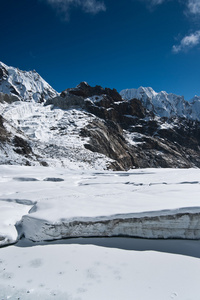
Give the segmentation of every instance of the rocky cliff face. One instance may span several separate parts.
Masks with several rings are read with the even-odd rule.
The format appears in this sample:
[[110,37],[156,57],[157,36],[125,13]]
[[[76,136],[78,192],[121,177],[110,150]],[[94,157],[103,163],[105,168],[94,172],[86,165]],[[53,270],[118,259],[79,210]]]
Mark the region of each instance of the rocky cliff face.
[[132,168],[163,167],[177,167],[186,168],[195,166],[200,167],[200,122],[189,120],[185,118],[158,118],[151,112],[146,110],[139,99],[124,100],[118,96],[116,90],[112,95],[112,90],[106,89],[101,89],[102,94],[95,95],[100,89],[99,87],[92,88],[85,83],[82,83],[74,89],[69,89],[62,93],[60,97],[47,101],[46,105],[51,104],[55,107],[60,107],[63,109],[69,109],[70,107],[83,109],[96,116],[98,119],[92,121],[80,131],[81,136],[89,137],[89,142],[84,145],[86,149],[101,153],[114,160],[114,163],[110,167],[116,170],[126,170]]
[[0,63],[0,163],[21,164],[37,164],[69,167],[96,168],[118,170],[127,170],[132,168],[167,167],[179,168],[200,167],[200,123],[198,118],[188,117],[191,107],[198,107],[199,97],[195,97],[189,104],[181,97],[163,92],[159,94],[155,92],[150,88],[127,91],[120,94],[114,89],[104,88],[98,86],[92,87],[84,81],[76,87],[67,89],[59,95],[35,72],[24,72]]

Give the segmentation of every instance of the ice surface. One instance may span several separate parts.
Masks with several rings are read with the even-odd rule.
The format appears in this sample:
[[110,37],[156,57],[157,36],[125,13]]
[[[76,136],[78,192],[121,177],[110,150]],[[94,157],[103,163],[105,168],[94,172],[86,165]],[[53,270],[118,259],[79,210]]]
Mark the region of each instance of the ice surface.
[[[34,243],[22,238],[16,245],[0,248],[0,299],[22,299],[95,300],[125,300],[140,299],[145,300],[198,299],[199,295],[200,262],[199,245],[200,241],[179,240],[142,240],[122,238],[96,239],[68,239],[64,241]],[[81,222],[88,221],[91,225],[93,221],[113,221],[120,217],[122,221],[120,228],[124,226],[124,220],[130,217],[144,218],[149,222],[149,217],[155,218],[154,226],[158,226],[163,217],[170,216],[172,220],[165,220],[169,228],[176,219],[176,214],[180,214],[182,230],[186,227],[194,233],[198,228],[199,216],[196,220],[196,228],[189,228],[189,217],[199,213],[200,169],[183,170],[177,169],[148,169],[132,170],[128,172],[71,171],[63,168],[54,168],[15,166],[0,166],[0,228],[1,236],[0,241],[2,245],[15,242],[21,233],[30,234],[32,239],[36,240],[41,228],[41,224],[45,225],[46,235],[40,236],[43,240],[52,234],[51,238],[55,240],[66,233],[66,226],[56,232],[56,226],[74,220]],[[31,226],[21,224],[21,219],[32,220]]]
[[[30,245],[26,247],[16,245],[1,249],[0,266],[0,299],[40,299],[47,300],[51,299],[68,300],[100,300],[104,299],[109,300],[127,300],[138,299],[145,300],[198,299],[199,293],[200,263],[200,259],[176,254],[163,253],[152,251],[131,251],[92,245],[79,245],[71,243],[72,244],[42,245]],[[195,246],[197,248],[199,244]]]
[[[200,186],[200,173],[199,169],[182,170],[178,169],[158,169],[134,170],[127,172],[89,172],[71,171],[60,168],[28,167],[11,166],[0,166],[0,204],[2,208],[0,213],[13,215],[8,227],[3,220],[1,229],[3,237],[5,226],[14,230],[16,221],[21,221],[21,229],[26,237],[36,241],[57,239],[75,236],[101,236],[124,235],[154,238],[183,238],[200,239],[200,202],[199,198]],[[15,206],[16,212],[11,213],[11,204]],[[32,204],[27,212],[27,204]],[[4,207],[7,200],[8,208]],[[13,233],[13,240],[17,238]]]

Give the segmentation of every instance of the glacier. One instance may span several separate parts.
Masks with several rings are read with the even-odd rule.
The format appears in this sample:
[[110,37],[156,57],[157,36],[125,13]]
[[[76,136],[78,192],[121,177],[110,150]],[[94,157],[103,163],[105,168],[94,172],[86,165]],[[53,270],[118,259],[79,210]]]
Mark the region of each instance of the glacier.
[[[200,258],[199,250],[200,236],[200,170],[195,168],[185,169],[131,169],[127,172],[104,171],[113,160],[100,153],[88,151],[83,145],[89,142],[89,137],[80,134],[81,129],[93,122],[95,126],[89,129],[96,131],[96,116],[77,106],[63,109],[50,105],[44,106],[43,103],[50,103],[54,97],[59,101],[59,94],[52,88],[34,71],[26,72],[0,63],[0,109],[3,138],[9,137],[8,143],[0,146],[0,180],[0,248],[0,299],[41,299],[48,300],[54,298],[59,300],[68,299],[74,300],[131,299],[165,300],[174,299],[197,299],[199,294]],[[151,87],[125,91],[120,94],[126,99],[124,103],[115,90],[104,89],[96,86],[97,95],[88,96],[80,101],[85,104],[85,100],[97,106],[108,105],[110,94],[118,98],[114,105],[124,104],[134,98],[140,99],[144,106],[156,115],[147,114],[142,123],[136,124],[135,129],[144,126],[147,119],[157,120],[160,130],[172,129],[178,125],[180,119],[175,122],[161,122],[161,118],[186,118],[190,120],[200,120],[200,97],[196,96],[188,102],[183,97],[164,92],[156,93]],[[129,132],[123,129],[123,135],[135,149],[145,143],[144,134],[137,132]],[[28,141],[33,152],[31,159],[26,152],[24,157],[20,153],[23,149],[13,148],[11,141],[15,137],[19,142]],[[86,85],[86,91],[91,92],[92,88],[86,83],[82,83],[78,87],[64,91],[63,96],[71,91],[78,94],[85,91],[80,89]],[[50,167],[40,167],[43,156]],[[114,111],[112,107],[106,107],[107,116]],[[98,95],[99,91],[107,91],[108,95]],[[128,112],[124,117],[134,119]],[[30,164],[36,166],[24,166]]]
[[200,207],[199,203],[200,175],[199,169],[190,169],[186,170],[176,169],[143,169],[126,172],[96,171],[76,171],[58,168],[7,166],[0,166],[0,217],[0,233],[1,239],[0,244],[3,245],[16,242],[22,235],[33,241],[41,241],[75,237],[108,236],[125,236],[147,238],[163,238],[200,239]]
[[[89,300],[114,299],[121,300],[125,298],[129,300],[133,299],[166,300],[180,298],[181,300],[196,299],[199,294],[200,258],[199,250],[200,214],[199,196],[200,188],[200,169],[142,169],[125,172],[100,171],[96,170],[91,171],[81,170],[77,163],[77,170],[49,167],[0,165],[0,243],[2,247],[0,251],[0,299],[58,299]],[[147,239],[137,239],[132,236],[147,237]]]
[[189,208],[166,211],[161,211],[138,214],[114,215],[101,218],[97,217],[95,218],[76,218],[72,220],[64,219],[55,223],[49,222],[46,220],[38,219],[27,215],[23,217],[22,222],[23,233],[26,238],[36,242],[39,241],[44,241],[67,238],[82,237],[107,237],[118,236],[135,237],[153,239],[187,239],[200,240],[200,207],[195,208]]

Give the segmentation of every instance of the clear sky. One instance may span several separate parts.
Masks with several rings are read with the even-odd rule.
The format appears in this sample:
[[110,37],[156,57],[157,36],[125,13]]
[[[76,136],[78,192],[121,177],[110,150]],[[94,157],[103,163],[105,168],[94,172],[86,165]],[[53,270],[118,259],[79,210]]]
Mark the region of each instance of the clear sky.
[[188,100],[196,94],[200,96],[200,0],[54,0],[0,0],[1,21],[0,38],[0,61],[23,70],[30,70],[34,69],[51,85],[59,92],[69,87],[73,87],[82,81],[86,81],[91,85],[101,85],[105,87],[115,88],[119,91],[125,88],[137,88],[141,86],[150,86],[157,92],[164,90],[184,96]]

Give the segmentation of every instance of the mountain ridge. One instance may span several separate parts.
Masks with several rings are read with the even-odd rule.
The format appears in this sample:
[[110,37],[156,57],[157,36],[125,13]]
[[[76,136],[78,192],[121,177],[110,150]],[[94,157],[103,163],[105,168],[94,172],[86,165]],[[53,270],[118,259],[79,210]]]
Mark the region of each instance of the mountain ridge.
[[[164,92],[157,93],[151,88],[144,88],[119,94],[116,89],[104,88],[100,86],[91,87],[88,83],[82,82],[74,88],[68,88],[59,94],[54,90],[36,73],[32,71],[28,72],[19,70],[14,68],[6,69],[5,65],[1,64],[0,77],[0,164],[14,164],[29,165],[56,166],[74,169],[96,169],[100,170],[109,169],[117,171],[138,168],[160,167],[169,168],[181,168],[200,167],[200,122],[196,119],[188,118],[184,113],[184,103],[188,109],[193,105],[198,107],[199,98],[195,97],[190,103],[185,104],[185,98]],[[17,76],[19,84],[22,88],[23,93],[13,93],[12,87],[17,87],[16,78],[13,74]],[[169,118],[163,113],[162,106],[169,114]],[[171,114],[172,108],[174,113],[178,111],[178,114]],[[161,105],[156,107],[156,102]],[[37,79],[35,84],[35,75]],[[8,94],[4,93],[8,90]]]
[[[125,89],[118,93],[116,89],[111,90],[107,88],[103,89],[101,86],[96,86],[96,95],[100,95],[108,93],[108,90],[112,91],[111,94],[111,98],[115,94],[116,101],[122,100],[121,98],[128,101],[134,99],[140,100],[145,108],[159,117],[168,117],[166,118],[179,117],[200,121],[200,96],[195,95],[193,98],[188,101],[184,100],[184,96],[180,96],[172,93],[168,93],[164,91],[156,92],[150,87],[140,87],[137,89]],[[11,95],[22,101],[29,101],[44,102],[60,95],[60,94],[51,87],[35,70],[31,71],[22,71],[17,68],[7,66],[7,65],[0,61],[0,93]],[[68,93],[76,95],[75,88],[69,88],[60,93],[63,98]],[[89,91],[89,87],[86,93],[86,86],[90,87],[85,81],[80,84],[85,84],[84,89],[85,93],[84,97],[89,97],[91,91]],[[81,96],[81,85],[76,85],[79,89],[79,96]]]
[[31,101],[42,102],[58,95],[58,94],[35,70],[31,71],[23,71],[13,67],[8,66],[0,61],[0,92],[6,94],[12,95],[23,101]]
[[120,95],[126,100],[130,100],[134,98],[139,99],[146,108],[151,111],[156,115],[160,117],[165,117],[169,118],[174,117],[178,117],[185,118],[193,120],[200,120],[200,97],[195,96],[189,101],[185,101],[184,96],[180,96],[172,93],[168,93],[164,91],[158,93],[154,91],[151,87],[140,87],[137,89],[125,89],[120,92]]

